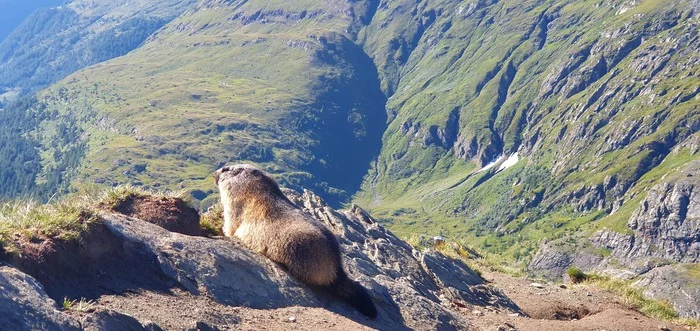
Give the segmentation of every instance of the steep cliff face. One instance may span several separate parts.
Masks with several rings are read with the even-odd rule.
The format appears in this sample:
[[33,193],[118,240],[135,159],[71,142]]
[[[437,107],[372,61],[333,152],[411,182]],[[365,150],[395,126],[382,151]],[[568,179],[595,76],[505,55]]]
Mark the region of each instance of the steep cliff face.
[[635,232],[635,243],[627,256],[659,256],[681,262],[700,262],[700,192],[700,161],[695,160],[677,174],[678,178],[673,183],[666,180],[654,187],[642,202],[640,207],[632,216],[628,222],[628,227]]
[[676,173],[671,174],[660,183],[652,188],[629,219],[627,225],[633,234],[626,235],[609,231],[602,231],[595,234],[591,239],[594,244],[611,250],[613,255],[631,262],[651,258],[665,259],[685,263],[696,263],[700,261],[700,199],[697,191],[700,186],[700,161],[694,160]]

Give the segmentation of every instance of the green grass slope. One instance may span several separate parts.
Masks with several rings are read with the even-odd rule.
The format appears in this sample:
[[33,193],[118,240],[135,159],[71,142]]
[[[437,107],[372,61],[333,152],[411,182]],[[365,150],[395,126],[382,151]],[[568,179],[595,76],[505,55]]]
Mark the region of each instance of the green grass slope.
[[[45,87],[84,67],[123,55],[140,46],[148,36],[195,3],[195,0],[177,1],[171,0],[143,1],[111,0],[73,0],[62,6],[60,1],[44,2],[46,6],[53,4],[53,8],[40,8],[32,13],[5,38],[0,38],[0,88],[0,108],[14,98],[16,94],[25,94]],[[0,6],[20,6],[16,4],[5,4]]]
[[[377,65],[389,100],[387,106],[391,121],[383,138],[382,150],[355,200],[392,225],[392,230],[407,236],[417,234],[443,234],[495,252],[507,251],[517,258],[531,255],[541,237],[559,237],[571,233],[604,226],[625,232],[625,220],[652,184],[684,164],[699,157],[697,148],[688,143],[700,128],[699,78],[700,50],[698,7],[691,1],[552,1],[434,1],[428,2],[396,1],[379,7],[373,21],[359,35],[360,42]],[[520,162],[498,173],[499,164],[487,171],[476,172],[493,160],[503,160],[517,151]]]
[[[372,158],[378,153],[386,119],[385,98],[379,87],[378,75],[370,58],[351,40],[355,9],[348,4],[320,3],[313,1],[282,2],[260,1],[200,1],[197,5],[151,36],[143,46],[127,55],[78,72],[40,93],[37,108],[64,116],[65,121],[46,120],[27,135],[39,140],[44,169],[67,155],[66,148],[71,144],[83,144],[81,162],[65,178],[73,188],[91,184],[110,185],[129,183],[154,188],[189,189],[198,200],[206,200],[215,190],[210,174],[218,167],[230,162],[252,162],[264,167],[289,186],[311,188],[326,195],[332,203],[345,200],[357,190]],[[77,124],[82,139],[68,144],[52,144],[59,135],[55,127],[66,121]],[[44,171],[37,176],[38,183],[52,178],[51,174]]]

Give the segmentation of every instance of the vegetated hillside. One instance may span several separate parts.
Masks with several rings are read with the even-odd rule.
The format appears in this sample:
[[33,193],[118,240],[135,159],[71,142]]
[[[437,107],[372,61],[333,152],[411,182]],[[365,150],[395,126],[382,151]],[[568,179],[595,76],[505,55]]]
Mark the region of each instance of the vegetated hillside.
[[0,42],[25,19],[30,13],[39,8],[49,7],[59,5],[63,3],[63,0],[37,0],[33,1],[15,0],[0,0]]
[[359,35],[365,49],[378,65],[383,87],[389,94],[390,125],[384,135],[382,151],[357,200],[401,234],[443,234],[495,252],[507,252],[517,259],[533,254],[541,237],[555,238],[576,232],[590,233],[604,227],[625,233],[627,220],[653,184],[698,157],[697,147],[687,141],[698,136],[700,125],[700,47],[698,1],[555,1],[433,1],[429,2],[397,1],[380,5],[370,25]]
[[72,75],[39,94],[36,109],[58,113],[64,120],[77,124],[82,135],[80,140],[64,145],[52,143],[58,133],[54,128],[63,121],[46,120],[24,134],[38,142],[43,168],[36,177],[39,183],[52,178],[46,166],[63,160],[66,146],[79,146],[83,157],[79,167],[66,169],[73,185],[132,183],[149,187],[188,188],[199,201],[205,199],[214,190],[209,176],[219,165],[236,160],[260,163],[290,186],[314,188],[336,203],[357,191],[371,161],[378,153],[386,121],[385,98],[380,89],[378,75],[371,60],[351,39],[362,4],[308,1],[292,2],[200,1],[195,7],[171,22],[155,34],[140,48],[124,56],[92,67]]
[[[441,233],[496,252],[506,251],[516,259],[532,255],[541,237],[558,238],[576,232],[592,233],[603,227],[626,233],[626,222],[648,190],[665,175],[699,157],[689,138],[698,135],[699,49],[697,1],[410,1],[306,1],[286,2],[260,1],[202,1],[163,27],[136,51],[74,74],[40,93],[35,108],[53,112],[62,120],[46,120],[20,135],[36,142],[41,168],[34,177],[39,185],[55,178],[47,171],[76,151],[79,167],[67,167],[58,186],[75,188],[87,184],[133,183],[149,187],[186,188],[205,206],[211,205],[213,188],[207,176],[219,165],[230,161],[259,163],[290,187],[314,189],[335,204],[346,201],[366,179],[355,200],[370,209],[401,235]],[[66,120],[74,124],[81,139],[67,144],[56,144],[57,127]]]
[[[48,5],[35,11],[5,38],[0,37],[0,82],[0,108],[18,95],[25,94],[45,87],[84,67],[123,55],[136,48],[151,34],[191,5],[196,0],[178,1],[171,0],[141,1],[74,0],[63,6],[48,8],[50,4],[61,4],[57,1],[39,1],[35,3]],[[4,6],[13,7],[13,10],[2,11],[3,15],[28,6],[10,2],[0,4],[0,10]]]
[[[0,184],[0,197],[29,196],[47,198],[56,196],[56,192],[65,192],[68,188],[68,182],[64,179],[71,174],[69,169],[75,168],[79,163],[85,146],[81,139],[83,133],[80,129],[70,118],[55,111],[48,110],[33,97],[23,97],[0,112]],[[35,136],[26,135],[44,122],[56,122],[51,128],[52,134],[51,139],[47,144],[47,148],[51,148],[50,154],[43,154],[43,159],[50,158],[51,162],[42,159],[39,142]],[[42,180],[37,180],[37,176],[43,171],[45,175]]]

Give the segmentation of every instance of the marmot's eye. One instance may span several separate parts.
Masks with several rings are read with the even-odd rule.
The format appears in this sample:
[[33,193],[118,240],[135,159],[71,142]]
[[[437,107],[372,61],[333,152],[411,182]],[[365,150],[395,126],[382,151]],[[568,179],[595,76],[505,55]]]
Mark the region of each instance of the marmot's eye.
[[260,176],[262,174],[260,170],[254,169],[252,171],[251,169],[251,174],[256,176]]
[[243,168],[238,168],[234,170],[233,169],[232,174],[233,176],[237,176],[239,174],[243,171]]

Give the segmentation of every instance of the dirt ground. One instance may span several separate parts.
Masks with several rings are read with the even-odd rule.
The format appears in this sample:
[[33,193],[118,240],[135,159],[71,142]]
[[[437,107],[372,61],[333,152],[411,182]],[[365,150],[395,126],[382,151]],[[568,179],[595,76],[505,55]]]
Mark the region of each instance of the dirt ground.
[[[207,330],[201,323],[224,330],[370,330],[374,329],[322,308],[298,307],[290,307],[278,309],[262,310],[239,307],[224,306],[205,296],[194,296],[184,291],[176,290],[169,294],[154,292],[135,293],[130,295],[114,295],[104,296],[96,301],[95,307],[115,310],[133,316],[142,322],[150,320],[166,330]],[[188,309],[179,311],[172,311],[176,307],[188,307]],[[199,321],[201,326],[196,327]]]
[[[531,331],[562,330],[593,330],[597,331],[690,330],[690,328],[656,320],[647,317],[620,302],[617,295],[586,286],[564,286],[540,282],[541,287],[532,286],[534,281],[496,273],[485,273],[485,278],[500,289],[522,308],[528,317],[502,312],[487,308],[461,308],[460,312],[468,319],[473,330],[509,331],[514,330]],[[131,315],[141,321],[152,321],[166,330],[208,330],[206,326],[215,326],[222,330],[391,330],[385,325],[364,321],[360,323],[322,308],[298,307],[264,310],[224,306],[205,296],[194,296],[182,290],[175,289],[169,293],[149,291],[117,295],[104,295],[94,302],[94,309],[111,309]]]
[[[690,330],[690,328],[656,320],[647,317],[621,302],[618,295],[587,286],[577,285],[559,285],[519,278],[497,273],[485,273],[484,277],[503,292],[522,308],[529,317],[519,316],[482,309],[463,310],[474,327],[481,330],[520,330],[524,331],[567,330],[602,330],[613,331],[624,330],[629,331],[658,330]],[[532,284],[537,283],[544,286],[537,287]]]

